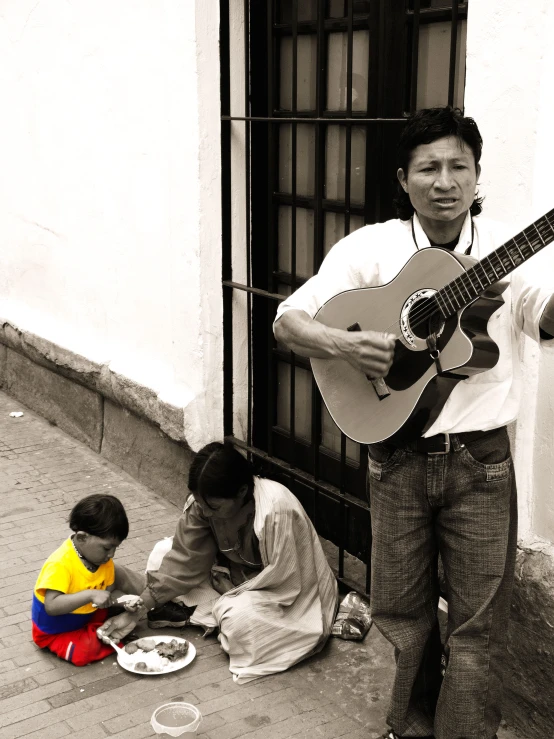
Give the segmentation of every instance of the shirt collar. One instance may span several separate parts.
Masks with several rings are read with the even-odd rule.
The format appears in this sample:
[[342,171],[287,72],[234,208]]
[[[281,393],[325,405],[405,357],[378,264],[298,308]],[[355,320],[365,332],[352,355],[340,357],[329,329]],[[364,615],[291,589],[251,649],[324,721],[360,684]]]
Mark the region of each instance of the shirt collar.
[[[472,245],[473,237],[473,231],[472,220],[469,211],[468,212],[462,226],[460,237],[454,251],[465,253],[468,248]],[[424,231],[417,214],[414,211],[413,220],[413,235],[416,247],[420,249],[431,246],[428,238]]]

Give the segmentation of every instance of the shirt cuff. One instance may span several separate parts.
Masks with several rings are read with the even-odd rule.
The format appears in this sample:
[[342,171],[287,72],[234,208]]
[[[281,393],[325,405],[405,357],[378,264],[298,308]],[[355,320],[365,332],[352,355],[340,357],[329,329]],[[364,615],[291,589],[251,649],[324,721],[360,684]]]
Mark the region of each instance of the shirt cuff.
[[540,327],[540,322],[542,318],[544,312],[552,296],[548,296],[545,301],[540,312],[539,324],[538,328],[539,340],[539,345],[544,348],[554,347],[554,336],[550,334]]

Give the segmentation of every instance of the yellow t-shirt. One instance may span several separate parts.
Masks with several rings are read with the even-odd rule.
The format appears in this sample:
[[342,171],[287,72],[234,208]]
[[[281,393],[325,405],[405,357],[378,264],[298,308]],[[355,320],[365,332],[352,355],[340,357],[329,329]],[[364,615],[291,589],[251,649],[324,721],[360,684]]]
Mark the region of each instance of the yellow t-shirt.
[[44,608],[45,591],[49,589],[59,591],[66,594],[71,594],[90,589],[104,590],[114,583],[115,575],[115,568],[112,558],[106,564],[101,564],[95,572],[89,571],[84,565],[75,550],[70,537],[48,557],[41,570],[35,583],[32,612],[32,620],[41,631],[48,633],[61,633],[79,628],[88,622],[90,615],[96,611],[92,603],[85,604],[71,613],[58,616],[51,616],[47,614]]

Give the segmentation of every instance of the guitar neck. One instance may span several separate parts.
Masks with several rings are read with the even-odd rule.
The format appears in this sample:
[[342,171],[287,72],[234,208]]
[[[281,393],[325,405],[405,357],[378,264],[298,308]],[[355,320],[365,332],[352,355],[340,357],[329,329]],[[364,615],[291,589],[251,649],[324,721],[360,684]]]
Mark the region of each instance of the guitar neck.
[[553,209],[459,276],[436,293],[434,297],[444,317],[448,318],[471,303],[489,288],[525,262],[554,240],[554,209]]

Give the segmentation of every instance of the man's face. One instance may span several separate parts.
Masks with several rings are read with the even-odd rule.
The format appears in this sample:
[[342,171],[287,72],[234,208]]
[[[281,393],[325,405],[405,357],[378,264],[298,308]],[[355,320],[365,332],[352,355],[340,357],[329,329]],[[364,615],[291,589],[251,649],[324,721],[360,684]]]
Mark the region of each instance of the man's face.
[[440,222],[448,222],[459,219],[461,224],[475,197],[477,181],[481,169],[475,165],[472,149],[456,136],[449,136],[438,139],[431,143],[418,146],[413,150],[407,172],[400,168],[396,174],[424,226],[425,221]]

